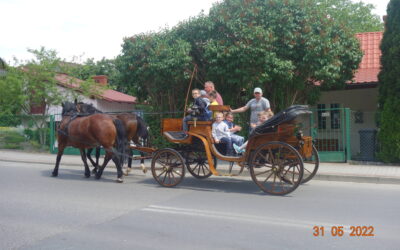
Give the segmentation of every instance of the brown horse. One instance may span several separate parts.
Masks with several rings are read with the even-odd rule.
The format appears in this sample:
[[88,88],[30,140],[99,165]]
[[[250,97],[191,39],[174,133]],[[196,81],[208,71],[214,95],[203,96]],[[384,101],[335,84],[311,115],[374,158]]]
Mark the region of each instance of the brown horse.
[[115,119],[108,115],[104,114],[96,114],[89,116],[79,117],[75,103],[65,102],[63,104],[62,119],[58,129],[58,151],[55,168],[52,173],[52,176],[58,176],[59,164],[65,147],[72,146],[79,149],[85,166],[85,177],[90,177],[90,171],[86,159],[85,149],[99,146],[103,146],[106,151],[106,153],[103,164],[96,173],[96,179],[100,178],[107,163],[112,159],[116,164],[117,170],[118,182],[122,182],[122,165],[125,159],[125,151],[127,143],[125,129],[121,120]]
[[[112,114],[111,116],[122,121],[127,133],[127,141],[133,141],[136,145],[140,145],[144,146],[142,142],[147,142],[149,134],[148,131],[147,126],[143,119],[139,116],[135,114],[129,113],[122,113],[118,114]],[[103,112],[97,109],[92,105],[81,102],[77,103],[75,100],[77,111],[82,115],[89,115],[99,113]],[[96,162],[93,161],[91,157],[92,148],[88,149],[87,156],[89,160],[96,169],[98,165],[98,161],[100,156],[100,149],[98,146],[96,149]],[[131,170],[132,160],[129,156],[128,161],[128,166],[127,170],[125,174],[126,176]],[[144,161],[142,157],[140,166],[145,174],[148,171],[144,165]],[[130,156],[133,152],[129,147]],[[144,154],[140,151],[140,153],[143,158]]]

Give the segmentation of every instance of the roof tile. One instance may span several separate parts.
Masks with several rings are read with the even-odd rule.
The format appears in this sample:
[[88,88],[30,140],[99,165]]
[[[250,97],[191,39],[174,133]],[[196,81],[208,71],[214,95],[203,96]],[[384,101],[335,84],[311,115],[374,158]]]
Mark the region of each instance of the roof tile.
[[381,57],[380,44],[383,36],[383,32],[367,32],[363,33],[359,33],[355,35],[360,40],[361,49],[364,54],[361,62],[358,69],[355,74],[352,84],[360,84],[365,83],[378,82],[378,76],[380,69],[380,55]]

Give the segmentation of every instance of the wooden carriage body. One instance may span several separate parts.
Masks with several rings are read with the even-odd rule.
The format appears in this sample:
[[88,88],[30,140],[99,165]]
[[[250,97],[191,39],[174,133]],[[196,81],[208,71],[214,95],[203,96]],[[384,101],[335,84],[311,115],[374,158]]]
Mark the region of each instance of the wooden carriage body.
[[[215,175],[220,175],[213,164],[213,156],[220,160],[232,162],[236,162],[241,166],[243,166],[250,161],[252,154],[259,146],[269,142],[284,142],[292,146],[305,158],[310,157],[312,153],[312,138],[308,136],[295,135],[297,126],[295,120],[293,120],[279,124],[272,128],[272,131],[267,133],[255,134],[250,137],[244,154],[240,156],[227,156],[222,154],[218,151],[212,136],[212,125],[213,121],[188,121],[189,129],[186,135],[182,130],[182,125],[183,119],[179,118],[164,118],[162,122],[161,132],[166,139],[170,142],[180,144],[191,144],[200,140],[202,143],[209,163],[210,171]],[[216,105],[211,107],[213,111],[224,111],[229,110],[229,106]]]

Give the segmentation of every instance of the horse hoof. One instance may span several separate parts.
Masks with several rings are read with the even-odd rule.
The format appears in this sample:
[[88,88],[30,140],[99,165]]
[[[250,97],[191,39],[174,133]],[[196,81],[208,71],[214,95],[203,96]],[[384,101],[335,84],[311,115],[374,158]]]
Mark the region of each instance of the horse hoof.
[[128,167],[125,172],[124,175],[127,176],[128,176],[130,171],[131,171],[131,168]]
[[145,164],[141,164],[141,166],[143,173],[147,173],[147,168],[143,165]]
[[123,183],[123,179],[121,178],[117,178],[116,182],[117,180],[117,183]]
[[90,174],[85,174],[86,179],[87,178],[90,178]]
[[96,179],[100,179],[101,177],[101,175],[100,174],[96,174],[95,177]]
[[51,176],[53,177],[57,177],[58,175],[58,173],[55,173],[53,171]]

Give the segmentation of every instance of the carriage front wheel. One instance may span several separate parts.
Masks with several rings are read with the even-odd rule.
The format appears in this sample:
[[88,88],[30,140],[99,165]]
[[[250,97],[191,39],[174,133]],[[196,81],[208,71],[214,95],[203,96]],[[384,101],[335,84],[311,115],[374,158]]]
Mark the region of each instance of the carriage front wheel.
[[287,143],[281,142],[269,142],[258,147],[252,155],[249,166],[252,179],[264,192],[274,195],[285,195],[295,190],[301,182],[303,176],[304,168],[302,157],[296,149]]
[[[191,175],[199,179],[204,179],[209,177],[212,175],[207,158],[206,152],[204,151],[190,151],[192,152],[188,152],[185,156],[186,160],[186,166]],[[215,156],[212,156],[213,163],[215,169],[217,166],[217,160]]]
[[183,180],[185,173],[185,162],[181,155],[175,149],[166,148],[156,151],[152,159],[151,166],[152,175],[157,182],[161,185],[167,187],[172,187],[177,185]]

